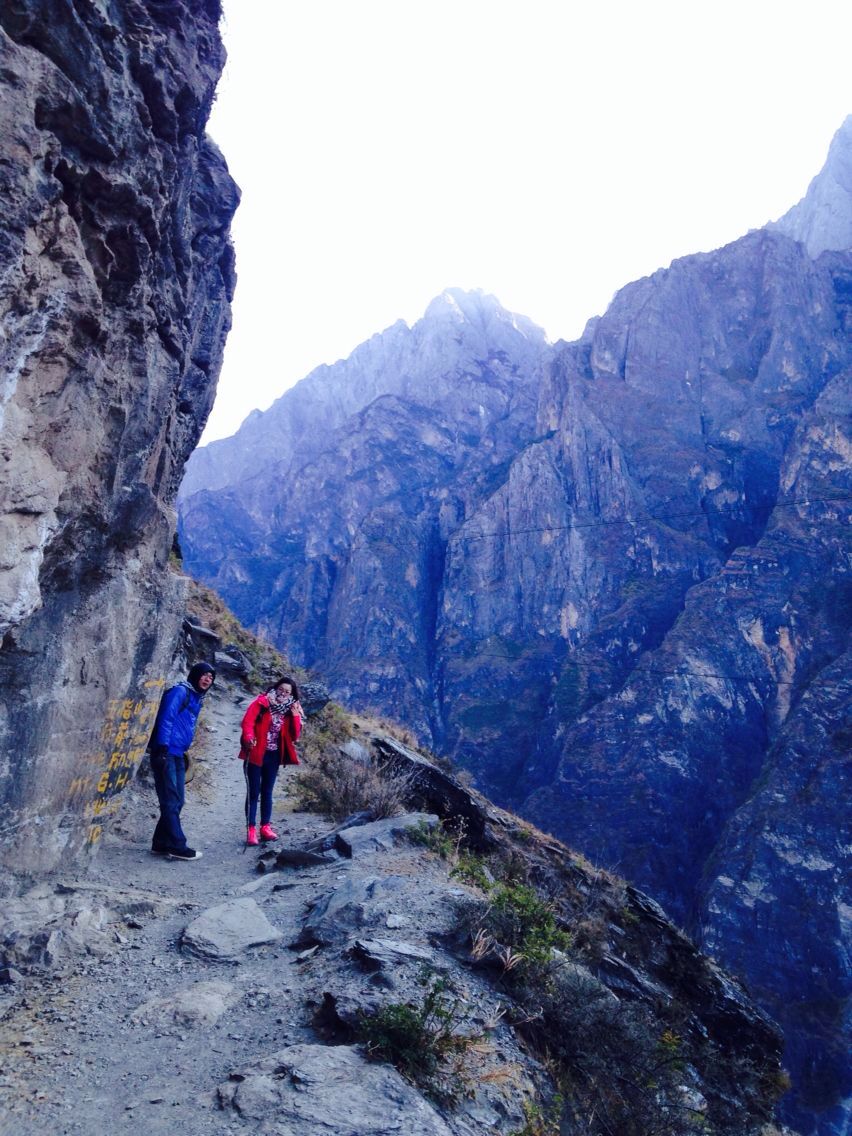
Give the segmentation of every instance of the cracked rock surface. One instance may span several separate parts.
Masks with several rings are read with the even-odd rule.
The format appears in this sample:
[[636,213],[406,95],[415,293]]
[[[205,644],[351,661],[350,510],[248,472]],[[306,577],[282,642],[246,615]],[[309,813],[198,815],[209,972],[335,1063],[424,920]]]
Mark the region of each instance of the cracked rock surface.
[[[95,806],[104,805],[140,754],[105,731],[117,702],[142,703],[168,674],[182,615],[182,586],[165,570],[174,528],[173,504],[185,462],[198,440],[213,400],[230,314],[235,277],[229,227],[239,193],[204,129],[225,55],[218,33],[219,1],[120,0],[107,4],[52,0],[13,0],[0,6],[0,541],[0,865],[0,895],[9,885],[8,873],[36,878],[82,852],[91,836]],[[121,752],[122,767],[109,769],[112,752]]]

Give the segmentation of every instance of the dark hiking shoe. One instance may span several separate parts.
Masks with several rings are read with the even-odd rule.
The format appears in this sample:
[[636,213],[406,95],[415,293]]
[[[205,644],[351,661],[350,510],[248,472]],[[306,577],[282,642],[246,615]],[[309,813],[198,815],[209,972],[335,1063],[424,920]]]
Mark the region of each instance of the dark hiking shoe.
[[152,846],[150,850],[150,854],[157,856],[167,856],[169,850],[166,848]]
[[196,860],[202,858],[202,853],[189,847],[182,850],[172,850],[167,853],[168,858],[172,860]]

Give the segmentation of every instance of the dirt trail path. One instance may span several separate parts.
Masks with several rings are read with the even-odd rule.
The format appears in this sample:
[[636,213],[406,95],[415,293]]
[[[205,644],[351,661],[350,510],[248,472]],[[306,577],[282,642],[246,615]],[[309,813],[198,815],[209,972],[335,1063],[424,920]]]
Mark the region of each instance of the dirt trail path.
[[[116,948],[103,958],[83,960],[59,977],[27,982],[0,1004],[0,1134],[22,1136],[135,1132],[151,1136],[166,1132],[192,1136],[243,1130],[233,1117],[214,1110],[214,1090],[243,1059],[314,1037],[306,1023],[299,962],[287,945],[297,932],[306,902],[329,877],[328,867],[259,877],[254,852],[243,853],[243,779],[235,753],[246,696],[223,685],[205,709],[205,758],[189,791],[183,819],[190,843],[204,852],[201,860],[191,863],[166,861],[148,853],[157,810],[153,789],[133,787],[111,835],[87,871],[62,878],[64,883],[94,891],[92,896],[113,907],[114,892],[129,888],[159,896],[165,910],[159,916],[139,915],[121,920],[108,930]],[[264,909],[274,895],[273,923],[284,935],[275,944],[246,951],[238,966],[203,960],[178,949],[179,937],[188,923],[204,909],[248,893]],[[155,997],[170,1002],[189,990],[191,1013],[223,1011],[215,1023],[201,1031],[160,1008],[138,1013],[139,1007]],[[278,827],[288,844],[301,843],[329,827],[321,818],[290,812]],[[276,789],[275,820],[282,816],[287,772]]]

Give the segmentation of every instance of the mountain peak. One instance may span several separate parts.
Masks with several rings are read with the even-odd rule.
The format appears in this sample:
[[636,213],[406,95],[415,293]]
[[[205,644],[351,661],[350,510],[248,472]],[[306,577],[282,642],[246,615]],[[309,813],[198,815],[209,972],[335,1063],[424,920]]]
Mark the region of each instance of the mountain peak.
[[771,229],[776,229],[803,243],[812,257],[816,257],[825,250],[844,250],[852,248],[852,114],[845,120],[833,138],[825,164],[820,172],[812,181],[804,197],[780,219],[766,226]]
[[495,322],[510,327],[527,339],[542,344],[547,340],[544,331],[529,318],[507,310],[495,296],[480,289],[468,290],[457,288],[447,288],[430,302],[422,319],[429,322],[435,321],[474,325],[483,329],[495,326]]
[[479,289],[469,291],[458,288],[447,288],[430,302],[426,310],[424,318],[454,319],[460,322],[479,317],[485,312],[501,311],[501,306],[495,297]]

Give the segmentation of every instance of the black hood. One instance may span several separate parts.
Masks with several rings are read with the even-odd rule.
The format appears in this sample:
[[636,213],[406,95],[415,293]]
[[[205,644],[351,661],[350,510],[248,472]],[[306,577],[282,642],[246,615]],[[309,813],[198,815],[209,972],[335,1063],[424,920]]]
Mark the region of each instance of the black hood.
[[215,682],[216,670],[209,662],[202,661],[193,665],[188,672],[187,680],[197,692],[201,693],[198,683],[200,677],[206,673],[212,674]]

